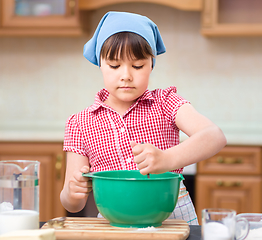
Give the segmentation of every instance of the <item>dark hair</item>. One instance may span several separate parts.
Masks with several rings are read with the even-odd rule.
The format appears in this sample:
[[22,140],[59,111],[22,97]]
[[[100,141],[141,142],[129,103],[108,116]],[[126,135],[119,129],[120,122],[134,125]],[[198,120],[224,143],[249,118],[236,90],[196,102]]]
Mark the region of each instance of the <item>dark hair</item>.
[[115,60],[120,58],[121,60],[125,55],[129,59],[145,59],[149,57],[150,55],[153,59],[154,57],[154,53],[153,55],[152,49],[147,41],[141,36],[135,33],[131,32],[119,32],[109,37],[104,43],[101,49],[100,57],[103,59]]

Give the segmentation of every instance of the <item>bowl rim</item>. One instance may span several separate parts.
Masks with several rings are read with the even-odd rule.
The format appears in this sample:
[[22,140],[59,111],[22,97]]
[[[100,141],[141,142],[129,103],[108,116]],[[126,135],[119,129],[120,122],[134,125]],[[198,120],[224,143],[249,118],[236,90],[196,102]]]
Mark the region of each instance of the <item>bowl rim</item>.
[[[124,180],[135,181],[155,181],[164,180],[175,179],[177,178],[181,180],[184,180],[184,178],[182,174],[181,173],[169,172],[161,173],[169,176],[165,176],[157,178],[148,178],[147,175],[142,175],[141,173],[142,178],[128,177],[121,178],[115,177],[102,176],[99,174],[114,172],[116,171],[121,172],[141,172],[138,170],[111,170],[109,171],[105,171],[93,172],[85,173],[81,174],[85,177],[88,177],[100,179],[114,180],[118,180],[120,181]],[[149,174],[152,175],[154,174]],[[155,173],[154,175],[156,175]]]

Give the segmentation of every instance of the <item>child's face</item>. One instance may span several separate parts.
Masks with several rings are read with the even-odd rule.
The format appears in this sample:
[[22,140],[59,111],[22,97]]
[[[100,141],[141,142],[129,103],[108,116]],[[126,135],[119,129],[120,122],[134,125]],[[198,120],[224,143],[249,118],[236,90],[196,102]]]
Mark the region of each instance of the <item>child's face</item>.
[[152,59],[150,55],[147,59],[136,60],[128,59],[125,55],[123,59],[115,60],[101,59],[101,64],[100,68],[102,72],[104,81],[105,88],[109,91],[110,94],[106,102],[110,107],[124,106],[127,108],[131,106],[145,91],[148,87],[149,80],[150,74],[152,70]]

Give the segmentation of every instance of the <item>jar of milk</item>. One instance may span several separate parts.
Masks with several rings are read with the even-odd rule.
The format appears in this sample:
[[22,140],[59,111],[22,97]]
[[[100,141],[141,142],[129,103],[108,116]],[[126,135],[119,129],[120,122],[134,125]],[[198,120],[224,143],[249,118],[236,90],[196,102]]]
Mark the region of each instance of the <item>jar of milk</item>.
[[13,231],[17,230],[30,229],[39,229],[39,168],[40,164],[38,161],[20,160],[9,160],[7,161],[0,161],[0,235],[4,233]]

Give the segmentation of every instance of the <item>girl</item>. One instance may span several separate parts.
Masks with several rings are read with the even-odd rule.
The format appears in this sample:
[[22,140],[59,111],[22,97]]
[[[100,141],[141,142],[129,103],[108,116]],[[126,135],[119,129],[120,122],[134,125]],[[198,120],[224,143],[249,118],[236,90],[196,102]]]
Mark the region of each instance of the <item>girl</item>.
[[[78,212],[85,206],[91,187],[91,182],[81,174],[89,171],[126,170],[140,169],[141,174],[156,174],[171,171],[182,173],[184,167],[210,157],[220,151],[226,144],[225,136],[219,128],[207,118],[197,112],[188,101],[177,94],[175,86],[166,89],[148,90],[149,77],[155,63],[155,56],[165,52],[165,47],[157,27],[151,20],[146,17],[136,14],[120,12],[108,12],[101,20],[93,36],[84,46],[84,56],[92,63],[100,67],[103,77],[105,88],[97,93],[94,104],[82,111],[72,116],[67,120],[64,143],[64,149],[67,153],[67,165],[64,186],[60,196],[63,206],[70,212]],[[190,224],[198,224],[193,204],[182,182],[181,184],[180,195],[176,208],[170,217],[184,219]],[[190,136],[185,142],[179,143],[179,130]]]

